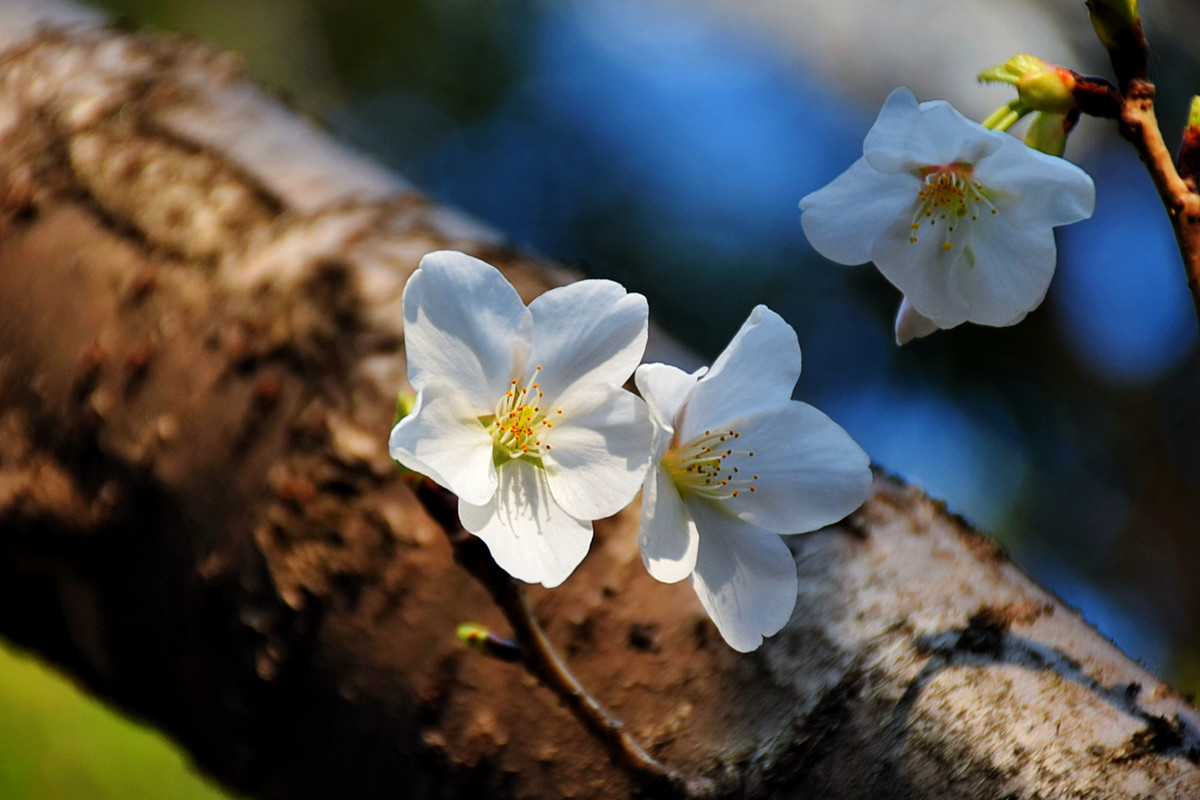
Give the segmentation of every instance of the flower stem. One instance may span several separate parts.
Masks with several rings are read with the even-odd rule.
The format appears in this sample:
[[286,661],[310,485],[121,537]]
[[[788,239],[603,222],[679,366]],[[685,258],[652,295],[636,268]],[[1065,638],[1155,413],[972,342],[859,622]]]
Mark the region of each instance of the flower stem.
[[1170,218],[1186,272],[1198,320],[1200,320],[1200,195],[1180,175],[1162,136],[1154,109],[1155,86],[1148,81],[1134,79],[1125,92],[1119,123],[1121,135],[1133,144],[1150,175]]
[[611,716],[579,682],[548,641],[526,598],[524,588],[497,565],[482,541],[463,530],[458,522],[455,496],[425,478],[416,486],[417,494],[428,511],[443,526],[453,547],[456,560],[484,585],[512,627],[514,639],[520,644],[524,666],[559,698],[593,735],[603,743],[617,763],[625,767],[642,787],[653,792],[654,796],[688,798],[707,793],[699,781],[693,788],[682,773],[668,768],[648,753],[627,731],[623,722]]
[[1097,79],[1082,79],[1076,90],[1076,99],[1088,98],[1088,102],[1080,102],[1080,110],[1087,115],[1117,118],[1121,135],[1133,145],[1151,177],[1170,218],[1182,259],[1198,320],[1200,323],[1200,198],[1194,181],[1185,180],[1167,148],[1157,121],[1154,105],[1155,85],[1145,77],[1148,46],[1134,3],[1115,3],[1102,0],[1088,0],[1087,4],[1101,41],[1107,48],[1118,79],[1119,91]]

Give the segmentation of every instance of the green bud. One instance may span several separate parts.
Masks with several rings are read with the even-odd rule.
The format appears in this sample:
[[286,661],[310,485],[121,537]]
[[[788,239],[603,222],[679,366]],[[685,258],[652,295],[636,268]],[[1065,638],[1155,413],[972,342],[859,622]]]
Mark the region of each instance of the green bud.
[[1017,54],[1002,64],[992,66],[979,73],[978,81],[988,83],[998,82],[1016,85],[1017,81],[1028,73],[1050,69],[1051,65],[1037,57],[1030,54]]
[[1038,111],[1064,114],[1075,107],[1074,91],[1076,83],[1075,74],[1068,69],[1050,64],[1030,54],[1020,54],[1011,58],[1003,64],[990,67],[979,74],[979,81],[989,83],[1000,82],[1015,86],[1018,94],[1017,103],[1009,105],[1020,117],[1033,111]]
[[1065,149],[1068,131],[1067,118],[1065,114],[1050,113],[1040,113],[1035,117],[1028,130],[1024,142],[1031,147],[1047,154],[1061,157]]
[[465,622],[458,625],[456,629],[456,635],[458,639],[466,645],[482,653],[487,653],[487,648],[486,643],[490,634],[488,629],[481,624],[469,622]]
[[1137,0],[1088,0],[1087,6],[1094,19],[1098,15],[1104,15],[1121,23],[1125,26],[1132,26],[1140,21]]
[[1192,187],[1196,187],[1200,182],[1200,95],[1192,99],[1187,122],[1183,135],[1178,156],[1178,169],[1180,174]]
[[518,662],[522,659],[522,650],[520,646],[513,642],[494,635],[483,625],[471,622],[458,624],[456,631],[456,635],[459,640],[469,647],[485,655],[499,660],[513,663]]
[[1110,50],[1120,49],[1125,32],[1140,26],[1140,20],[1136,0],[1087,0],[1086,4],[1094,29],[1104,45]]

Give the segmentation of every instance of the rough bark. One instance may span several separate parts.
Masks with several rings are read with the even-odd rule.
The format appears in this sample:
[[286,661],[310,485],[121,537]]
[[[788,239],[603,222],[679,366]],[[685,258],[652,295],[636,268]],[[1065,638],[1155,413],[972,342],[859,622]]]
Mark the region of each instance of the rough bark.
[[[566,709],[519,666],[492,661],[457,644],[454,625],[469,620],[505,628],[486,591],[455,563],[445,532],[399,476],[385,451],[395,392],[405,384],[399,293],[423,253],[443,246],[467,250],[502,266],[527,299],[568,276],[504,247],[485,230],[429,203],[400,180],[345,151],[239,79],[234,59],[191,41],[155,38],[84,25],[36,28],[38,16],[70,17],[62,6],[0,1],[0,493],[0,632],[64,666],[93,691],[168,731],[212,774],[236,789],[263,798],[521,796],[623,797],[639,788]],[[724,646],[687,585],[659,585],[646,575],[635,548],[636,509],[599,523],[591,555],[563,588],[531,592],[537,615],[582,681],[664,762],[734,797],[945,798],[1200,797],[1200,713],[1023,574],[998,546],[916,490],[880,472],[868,504],[844,523],[792,540],[802,586],[791,624],[751,656]]]

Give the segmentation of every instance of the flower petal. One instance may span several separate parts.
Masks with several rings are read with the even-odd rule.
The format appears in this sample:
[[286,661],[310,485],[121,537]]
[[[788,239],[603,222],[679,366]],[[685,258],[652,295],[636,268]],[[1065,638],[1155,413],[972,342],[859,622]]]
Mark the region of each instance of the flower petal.
[[644,565],[653,578],[665,583],[673,583],[688,577],[696,563],[699,540],[696,525],[686,510],[682,498],[666,470],[656,466],[647,477],[644,488],[638,541]]
[[928,336],[939,329],[937,324],[920,313],[905,296],[902,300],[898,311],[895,323],[895,336],[897,345],[903,345],[914,339]]
[[410,383],[419,391],[432,381],[451,383],[478,408],[490,411],[513,377],[514,366],[525,359],[532,323],[530,316],[513,286],[493,267],[479,260],[455,251],[438,251],[426,255],[406,285],[403,298],[404,331]]
[[735,421],[778,406],[789,400],[801,370],[801,351],[795,331],[783,318],[762,304],[754,308],[746,321],[706,374],[698,380],[677,423],[678,439],[688,441],[702,434],[706,428],[722,427]]
[[533,320],[533,344],[529,370],[542,365],[537,379],[547,397],[557,398],[573,384],[588,386],[599,383],[621,385],[627,380],[639,363],[645,350],[648,330],[648,308],[646,298],[640,294],[627,292],[620,284],[605,280],[584,280],[569,285],[552,289],[535,299],[529,307]]
[[499,488],[491,499],[483,504],[473,504],[460,499],[459,516],[465,530],[483,539],[497,564],[514,577],[529,583],[540,583],[549,588],[559,585],[570,575],[587,554],[592,536],[592,523],[574,518],[556,504],[550,493],[543,470],[521,459],[506,462],[499,470]]
[[888,174],[906,173],[931,165],[945,166],[957,162],[973,163],[999,150],[1008,136],[985,128],[965,117],[945,101],[934,101],[918,104],[910,89],[901,87],[892,92],[864,141],[864,159],[875,169]]
[[760,646],[763,638],[780,631],[789,620],[796,601],[798,583],[795,562],[791,552],[778,536],[753,527],[721,512],[702,499],[693,498],[686,502],[701,534],[695,570],[689,579],[702,604],[727,643],[739,652],[749,652]]
[[872,255],[877,267],[884,276],[903,293],[920,313],[933,321],[941,328],[951,328],[968,320],[971,315],[970,302],[962,295],[956,271],[960,263],[967,259],[969,250],[961,243],[950,250],[943,249],[943,234],[923,231],[917,233],[917,242],[909,242],[914,233],[907,218],[899,218],[875,240]]
[[841,427],[816,408],[797,401],[790,401],[779,409],[744,422],[737,445],[755,455],[739,461],[743,480],[752,473],[755,491],[739,491],[738,495],[724,501],[730,511],[741,519],[772,532],[783,534],[811,531],[839,520],[859,507],[867,498],[872,480],[868,455]]
[[1041,303],[1045,296],[1056,268],[1056,249],[1053,230],[1045,226],[1019,226],[1002,213],[981,226],[973,233],[971,247],[975,256],[974,268],[962,263],[955,274],[959,293],[967,302],[970,308],[968,320],[978,324],[1001,326],[1016,324]]
[[1095,206],[1095,188],[1093,180],[1084,170],[1064,159],[1039,152],[1010,136],[999,151],[976,165],[974,179],[997,193],[996,203],[1002,214],[1023,226],[1052,227],[1076,222],[1091,216]]
[[493,439],[479,421],[476,410],[469,405],[453,385],[432,381],[418,394],[413,411],[394,426],[389,438],[390,456],[408,468],[428,476],[466,501],[478,504],[486,502],[496,492],[497,478],[492,455]]
[[646,402],[624,389],[598,384],[587,389],[570,392],[562,400],[563,415],[554,414],[554,427],[546,432],[542,439],[548,446],[541,452],[546,476],[553,497],[568,513],[581,519],[599,519],[617,513],[633,500],[640,488],[650,463],[653,431]]
[[674,366],[658,363],[644,364],[637,368],[634,377],[636,385],[649,407],[651,416],[657,423],[668,429],[666,442],[656,449],[656,460],[669,443],[670,436],[674,434],[674,420],[687,399],[688,395],[700,377],[708,371],[706,367],[690,374]]
[[870,260],[872,242],[892,221],[901,216],[911,216],[922,184],[914,175],[907,173],[891,175],[877,171],[864,159],[860,159],[828,185],[806,196],[800,203],[802,228],[811,245],[823,256],[837,263],[849,265],[860,264]]

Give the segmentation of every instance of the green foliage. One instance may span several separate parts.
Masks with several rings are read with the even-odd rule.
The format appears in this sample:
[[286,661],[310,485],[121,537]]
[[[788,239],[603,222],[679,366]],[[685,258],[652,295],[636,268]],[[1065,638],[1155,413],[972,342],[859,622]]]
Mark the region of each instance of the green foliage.
[[193,772],[177,748],[161,735],[127,719],[80,692],[67,679],[4,644],[0,648],[0,800],[113,800],[130,798],[186,800],[220,800],[227,796]]

